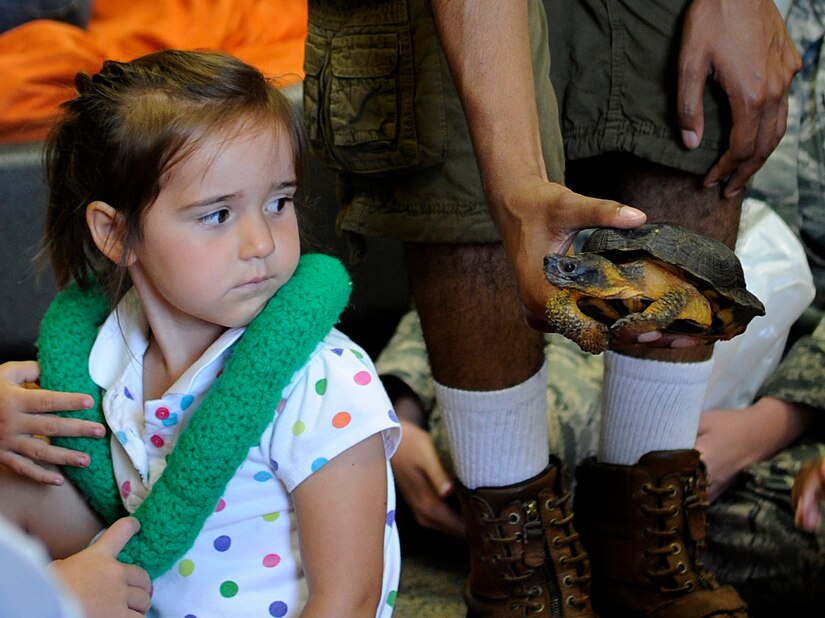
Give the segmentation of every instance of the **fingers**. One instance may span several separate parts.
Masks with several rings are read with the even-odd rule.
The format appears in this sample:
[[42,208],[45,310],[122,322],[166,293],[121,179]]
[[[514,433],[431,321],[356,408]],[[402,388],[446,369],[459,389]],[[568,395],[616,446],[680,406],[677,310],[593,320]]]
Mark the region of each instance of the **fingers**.
[[129,608],[142,614],[148,611],[151,606],[151,581],[148,574],[144,569],[134,565],[123,565],[126,576],[126,580],[129,588],[127,603]]
[[[749,100],[744,97],[730,97],[734,122],[731,133],[729,147],[707,174],[705,180],[705,186],[714,186],[724,181],[725,185],[723,195],[729,198],[743,190],[748,180],[761,168],[765,161],[778,144],[783,134],[786,123],[787,110],[786,99],[782,92],[771,93],[763,99]],[[779,118],[784,109],[783,118]]]
[[584,229],[604,227],[612,227],[625,229],[639,226],[645,222],[646,216],[644,212],[636,208],[615,201],[588,197],[571,192],[565,199],[560,199],[553,211],[553,217],[560,227],[569,233],[574,233]]
[[11,451],[4,451],[0,450],[0,464],[4,465],[21,477],[28,478],[36,482],[49,485],[58,486],[62,485],[65,480],[63,476],[55,470],[46,469],[28,458]]
[[58,412],[70,410],[83,410],[92,408],[94,404],[93,398],[89,395],[81,393],[67,393],[38,389],[28,390],[21,397],[25,404],[25,410],[34,413],[41,413]]
[[78,419],[56,416],[48,414],[39,416],[30,416],[26,426],[27,433],[51,437],[88,437],[97,438],[104,437],[106,432],[105,426],[100,423]]
[[107,552],[109,554],[116,557],[129,541],[140,529],[140,523],[135,517],[124,517],[114,522],[107,530],[106,529],[94,543],[97,548]]
[[5,380],[14,384],[21,384],[25,382],[36,382],[40,376],[39,364],[35,361],[12,361],[0,364],[0,380]]
[[811,532],[815,531],[820,526],[822,518],[819,502],[822,495],[822,486],[825,481],[825,460],[821,461],[810,462],[802,467],[792,487],[791,498],[795,513],[795,524],[801,529]]
[[708,74],[707,70],[700,68],[704,64],[698,62],[696,55],[684,53],[687,46],[683,46],[679,61],[679,71],[680,77],[677,88],[677,99],[678,103],[677,116],[683,142],[688,149],[693,149],[699,146],[703,137],[704,127],[704,118],[703,95]]
[[454,490],[454,486],[452,478],[447,473],[440,461],[441,460],[437,457],[429,457],[423,462],[424,472],[427,479],[432,489],[438,497],[443,499],[452,494]]

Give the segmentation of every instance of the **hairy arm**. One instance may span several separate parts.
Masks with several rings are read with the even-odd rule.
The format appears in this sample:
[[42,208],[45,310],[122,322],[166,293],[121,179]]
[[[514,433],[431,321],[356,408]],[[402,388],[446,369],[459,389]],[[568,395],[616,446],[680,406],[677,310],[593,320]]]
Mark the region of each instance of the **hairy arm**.
[[432,4],[442,44],[465,110],[490,210],[502,236],[509,260],[515,271],[520,295],[528,320],[534,327],[545,330],[545,301],[555,291],[540,273],[545,253],[566,251],[578,230],[590,227],[634,227],[644,222],[644,213],[616,202],[584,197],[548,180],[543,158],[530,51],[526,2],[518,0],[501,0],[481,2],[477,0],[434,0]]

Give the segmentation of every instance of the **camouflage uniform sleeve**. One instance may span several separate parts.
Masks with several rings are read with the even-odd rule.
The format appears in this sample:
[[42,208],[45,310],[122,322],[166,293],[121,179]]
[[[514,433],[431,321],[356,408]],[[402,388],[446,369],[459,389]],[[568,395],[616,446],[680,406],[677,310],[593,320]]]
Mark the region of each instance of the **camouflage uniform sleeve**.
[[391,339],[376,359],[376,367],[380,375],[385,376],[389,375],[398,378],[408,386],[420,399],[425,410],[429,413],[433,409],[435,399],[430,366],[417,312],[411,311],[402,317]]
[[761,387],[758,396],[769,396],[786,401],[808,405],[816,408],[825,409],[825,350],[825,318],[822,318],[811,335],[800,338],[776,370]]

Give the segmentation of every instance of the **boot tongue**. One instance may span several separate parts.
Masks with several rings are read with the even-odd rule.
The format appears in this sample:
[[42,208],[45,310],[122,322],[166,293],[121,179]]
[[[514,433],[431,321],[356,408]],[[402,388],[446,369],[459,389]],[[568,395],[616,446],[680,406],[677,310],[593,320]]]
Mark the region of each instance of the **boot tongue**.
[[654,478],[660,479],[667,475],[676,474],[683,475],[693,472],[697,467],[699,463],[699,453],[695,449],[685,450],[656,451],[645,454],[639,461],[639,465],[649,469]]

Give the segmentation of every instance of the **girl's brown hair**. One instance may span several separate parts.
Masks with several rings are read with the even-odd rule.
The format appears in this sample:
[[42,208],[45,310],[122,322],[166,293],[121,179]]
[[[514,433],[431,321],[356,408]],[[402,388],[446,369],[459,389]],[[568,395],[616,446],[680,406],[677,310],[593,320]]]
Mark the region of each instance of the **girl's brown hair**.
[[[140,237],[143,215],[158,196],[164,176],[196,149],[200,139],[242,124],[266,130],[286,130],[291,140],[299,187],[305,166],[305,139],[301,123],[287,99],[256,68],[222,52],[166,50],[123,63],[108,60],[96,75],[78,74],[75,81],[78,96],[62,105],[62,114],[47,140],[45,155],[49,197],[44,246],[60,289],[75,281],[84,286],[90,276],[97,279],[115,302],[130,284],[123,261]],[[98,251],[86,224],[85,208],[98,199],[117,209],[124,235],[122,264],[114,265]]]

